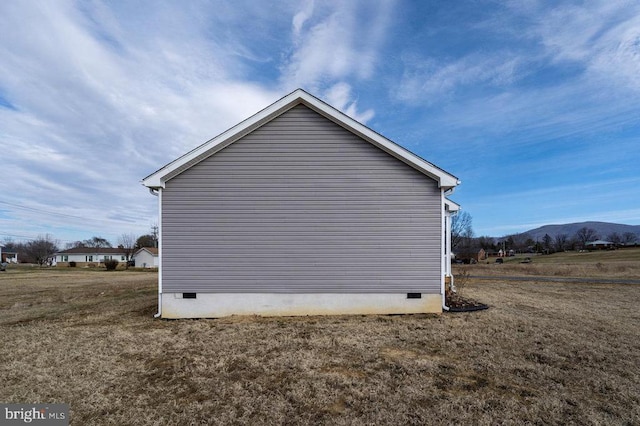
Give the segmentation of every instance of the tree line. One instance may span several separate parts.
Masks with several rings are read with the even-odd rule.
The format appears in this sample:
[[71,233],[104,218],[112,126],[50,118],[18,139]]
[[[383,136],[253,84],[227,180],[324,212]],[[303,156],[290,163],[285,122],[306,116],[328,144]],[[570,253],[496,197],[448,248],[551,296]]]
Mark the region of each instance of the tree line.
[[[529,233],[516,233],[497,238],[486,236],[475,237],[472,225],[472,216],[467,212],[460,212],[452,217],[451,228],[451,242],[452,250],[469,251],[483,249],[488,252],[497,252],[501,250],[520,252],[553,253],[569,250],[577,250],[585,248],[586,244],[602,238],[594,229],[586,227],[581,228],[573,235],[562,233],[553,236],[546,234],[539,240],[534,240]],[[638,235],[631,232],[620,233],[614,232],[603,237],[618,246],[625,245],[633,245],[639,242]]]
[[132,259],[134,253],[141,248],[146,247],[157,247],[158,243],[158,237],[157,226],[152,226],[150,233],[138,236],[132,233],[127,233],[121,234],[118,238],[117,245],[114,247],[110,241],[105,238],[98,236],[94,236],[88,239],[69,242],[63,245],[50,234],[40,235],[35,239],[25,242],[17,242],[10,239],[5,239],[2,244],[4,252],[13,252],[17,253],[19,263],[34,263],[42,266],[51,263],[54,254],[62,251],[77,248],[89,248],[93,249],[108,248],[117,248],[121,249],[126,257],[127,262]]

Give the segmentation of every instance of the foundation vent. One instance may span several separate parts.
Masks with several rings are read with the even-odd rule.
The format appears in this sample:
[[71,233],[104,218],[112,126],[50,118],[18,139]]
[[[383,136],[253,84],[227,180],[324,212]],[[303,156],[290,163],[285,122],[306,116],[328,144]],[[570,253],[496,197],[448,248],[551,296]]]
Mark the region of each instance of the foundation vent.
[[421,293],[407,293],[407,299],[421,299]]
[[186,299],[196,299],[196,293],[183,293],[183,298]]

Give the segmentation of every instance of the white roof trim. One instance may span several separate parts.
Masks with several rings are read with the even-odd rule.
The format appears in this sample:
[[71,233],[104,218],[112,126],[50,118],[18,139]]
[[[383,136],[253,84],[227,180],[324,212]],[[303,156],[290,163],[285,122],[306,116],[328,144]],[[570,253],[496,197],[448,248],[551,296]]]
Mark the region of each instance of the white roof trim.
[[444,204],[445,202],[445,207],[448,211],[455,212],[459,211],[461,208],[462,207],[458,204],[447,198],[445,198]]
[[155,257],[159,256],[159,254],[155,254],[149,250],[145,247],[142,247],[133,254],[133,256],[135,256],[144,251],[151,255]]
[[457,178],[407,150],[301,89],[297,89],[266,108],[219,135],[163,167],[142,180],[143,185],[150,188],[164,188],[165,182],[187,169],[210,156],[297,105],[301,103],[346,129],[354,133],[395,157],[436,180],[441,188],[450,189],[461,183]]

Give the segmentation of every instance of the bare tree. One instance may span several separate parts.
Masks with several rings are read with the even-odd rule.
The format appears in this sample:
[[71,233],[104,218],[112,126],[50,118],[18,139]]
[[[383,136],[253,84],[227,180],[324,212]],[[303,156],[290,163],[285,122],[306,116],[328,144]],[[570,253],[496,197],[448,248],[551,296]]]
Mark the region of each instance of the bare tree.
[[112,246],[110,242],[106,239],[101,237],[95,236],[90,239],[81,242],[83,247],[94,248],[111,248]]
[[145,234],[137,238],[135,246],[136,251],[137,250],[144,247],[157,247],[156,241],[153,236],[154,235],[149,234]]
[[471,215],[467,212],[462,211],[451,217],[451,245],[452,249],[469,242],[473,238],[472,219]]
[[629,244],[634,243],[638,240],[638,236],[635,234],[631,232],[624,232],[621,238],[621,242],[624,244]]
[[505,249],[509,250],[522,251],[526,250],[530,246],[534,245],[535,243],[531,237],[531,235],[527,233],[518,233],[512,234],[503,237],[505,243]]
[[82,248],[86,247],[85,244],[85,242],[81,241],[77,240],[79,241],[69,242],[65,244],[65,249]]
[[44,236],[40,236],[36,239],[26,243],[25,248],[26,254],[34,260],[38,265],[42,266],[46,263],[48,263],[50,259],[58,250],[58,242],[54,240],[52,236],[48,234]]
[[597,240],[599,237],[596,231],[591,228],[584,227],[579,229],[576,233],[575,239],[582,245],[583,249],[588,242]]
[[123,249],[126,259],[126,264],[125,268],[128,269],[129,265],[129,261],[130,261],[135,249],[136,245],[137,238],[136,238],[135,234],[129,233],[123,233],[118,239],[119,248]]
[[622,241],[622,237],[617,232],[613,232],[607,236],[607,240],[616,244],[620,244]]
[[568,239],[568,235],[563,233],[556,235],[554,240],[555,250],[559,252],[565,250],[567,245]]
[[475,239],[475,243],[483,249],[489,251],[495,251],[496,249],[496,243],[494,238],[493,237],[485,236],[481,236],[476,238]]
[[552,237],[548,234],[545,234],[543,238],[543,246],[547,251],[551,251],[553,247],[552,248],[553,241]]

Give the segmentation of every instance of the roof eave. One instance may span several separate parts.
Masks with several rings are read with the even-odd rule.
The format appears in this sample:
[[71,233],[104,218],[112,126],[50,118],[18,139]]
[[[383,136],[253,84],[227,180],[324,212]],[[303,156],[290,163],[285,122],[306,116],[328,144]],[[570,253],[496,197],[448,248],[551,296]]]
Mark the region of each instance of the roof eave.
[[445,198],[445,201],[444,201],[446,209],[451,212],[456,212],[460,210],[461,208],[461,206],[457,203],[447,198]]
[[300,89],[297,90],[284,97],[215,137],[175,160],[171,162],[142,180],[142,185],[152,188],[164,188],[167,177],[172,178],[175,172],[183,166],[196,160],[200,157],[206,158],[237,140],[286,111],[295,105],[300,102],[301,94],[307,93]]

